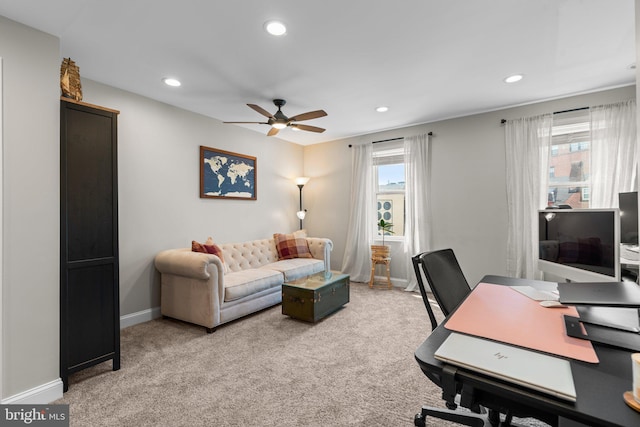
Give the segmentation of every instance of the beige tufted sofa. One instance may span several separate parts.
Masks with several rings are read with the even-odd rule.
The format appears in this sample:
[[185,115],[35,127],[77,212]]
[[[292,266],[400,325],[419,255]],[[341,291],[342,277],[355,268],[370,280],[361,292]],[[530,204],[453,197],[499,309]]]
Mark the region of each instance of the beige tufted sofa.
[[323,271],[330,265],[330,253],[334,244],[329,239],[308,237],[307,241],[313,258],[299,258],[279,260],[274,239],[257,240],[240,243],[219,244],[223,252],[224,264],[216,255],[196,252],[192,252],[190,248],[170,249],[159,253],[155,259],[155,266],[161,274],[161,313],[165,316],[204,326],[208,332],[213,332],[217,326],[281,302],[281,286],[284,281],[293,280]]

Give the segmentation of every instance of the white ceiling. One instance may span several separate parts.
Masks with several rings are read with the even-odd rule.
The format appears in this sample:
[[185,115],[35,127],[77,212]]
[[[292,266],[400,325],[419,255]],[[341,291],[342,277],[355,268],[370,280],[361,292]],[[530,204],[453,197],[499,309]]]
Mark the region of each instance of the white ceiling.
[[[635,83],[635,71],[629,67],[635,62],[634,0],[180,0],[0,0],[0,15],[57,36],[61,41],[61,57],[72,57],[84,77],[224,121],[264,121],[264,117],[245,105],[256,104],[271,112],[277,111],[271,99],[283,98],[288,101],[282,112],[289,116],[323,108],[329,116],[302,122],[327,129],[323,134],[282,130],[277,137],[304,145],[380,131]],[[270,18],[284,21],[289,33],[281,37],[268,36],[262,25]],[[168,75],[182,80],[181,88],[168,88],[160,80]],[[523,81],[509,85],[502,80],[515,72],[526,75]],[[245,125],[266,135],[267,125]],[[391,110],[379,114],[374,109],[383,104]]]

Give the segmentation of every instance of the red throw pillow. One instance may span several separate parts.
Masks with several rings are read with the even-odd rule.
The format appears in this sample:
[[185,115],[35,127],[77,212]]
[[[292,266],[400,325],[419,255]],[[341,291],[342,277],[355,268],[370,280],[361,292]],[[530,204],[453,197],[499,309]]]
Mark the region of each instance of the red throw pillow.
[[218,245],[214,244],[212,239],[210,238],[203,244],[196,241],[192,241],[192,252],[199,252],[204,253],[213,254],[219,257],[222,263],[224,264],[224,259],[223,254],[221,249]]
[[273,235],[278,253],[279,260],[282,260],[296,258],[312,258],[306,238],[297,237],[293,234],[283,234],[277,233]]

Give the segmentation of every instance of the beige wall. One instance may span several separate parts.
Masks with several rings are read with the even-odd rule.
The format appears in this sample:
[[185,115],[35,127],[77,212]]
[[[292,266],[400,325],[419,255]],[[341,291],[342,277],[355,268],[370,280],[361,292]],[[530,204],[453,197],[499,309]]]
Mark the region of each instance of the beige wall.
[[3,211],[2,308],[2,398],[57,380],[59,376],[59,125],[59,41],[53,37],[0,17],[0,55],[3,59],[3,173],[2,206]]
[[[432,201],[433,223],[432,249],[450,247],[454,249],[470,283],[475,284],[486,274],[506,274],[507,215],[505,169],[505,144],[504,129],[499,120],[531,116],[544,113],[601,104],[635,98],[635,86],[622,88],[437,122],[305,147],[305,174],[311,178],[308,190],[305,186],[305,204],[310,210],[306,223],[308,228],[331,238],[334,242],[332,266],[339,269],[344,252],[349,206],[351,172],[351,158],[349,145],[364,141],[368,142],[432,132]],[[392,275],[401,285],[413,271],[407,272],[408,259],[402,252],[402,244],[390,242],[392,249]]]
[[[154,255],[163,249],[190,246],[192,240],[206,240],[209,235],[220,243],[269,238],[275,232],[288,232],[298,229],[298,189],[292,179],[302,174],[303,147],[183,110],[83,78],[84,101],[119,110],[118,125],[118,153],[121,316],[155,308],[160,305],[159,278],[153,264]],[[257,157],[257,200],[199,199],[199,149],[201,145]]]

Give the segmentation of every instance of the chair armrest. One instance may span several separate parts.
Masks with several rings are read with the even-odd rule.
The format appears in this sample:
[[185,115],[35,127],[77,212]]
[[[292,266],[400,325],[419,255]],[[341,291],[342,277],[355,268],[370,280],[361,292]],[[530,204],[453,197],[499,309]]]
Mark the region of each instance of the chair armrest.
[[186,249],[172,249],[163,251],[156,255],[155,260],[155,267],[160,273],[177,275],[197,279],[209,279],[210,277],[208,266],[213,264],[217,267],[220,280],[223,280],[224,274],[224,268],[220,259],[216,255],[196,252]]

